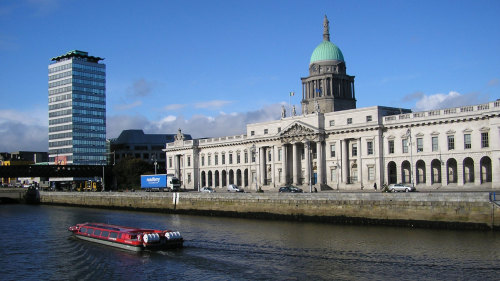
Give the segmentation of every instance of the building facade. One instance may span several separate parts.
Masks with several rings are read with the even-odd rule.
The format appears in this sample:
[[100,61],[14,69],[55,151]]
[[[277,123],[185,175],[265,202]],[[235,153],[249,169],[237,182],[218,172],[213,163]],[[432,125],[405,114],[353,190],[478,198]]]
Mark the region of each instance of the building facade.
[[500,100],[485,104],[419,112],[399,108],[376,106],[357,109],[354,91],[354,77],[346,74],[346,65],[342,52],[330,41],[328,21],[325,16],[324,23],[323,42],[313,51],[309,66],[309,77],[302,78],[302,115],[297,115],[294,110],[289,117],[283,110],[281,119],[268,122],[248,124],[244,135],[204,139],[186,140],[179,133],[174,142],[166,145],[167,170],[180,178],[185,188],[194,189],[204,186],[223,188],[229,184],[235,184],[248,190],[271,189],[290,184],[300,186],[307,191],[317,190],[357,190],[399,182],[413,184],[419,189],[455,188],[460,189],[488,189],[500,187]]
[[[131,157],[141,159],[152,164],[157,163],[157,168],[159,172],[164,173],[166,165],[165,154],[163,151],[165,144],[173,142],[176,135],[174,134],[146,134],[141,130],[123,130],[120,134],[118,138],[109,140],[109,161],[111,165],[127,157]],[[185,140],[190,140],[192,139],[190,135],[184,135]]]
[[106,65],[100,62],[103,58],[91,56],[86,52],[74,50],[63,55],[52,58],[52,63],[48,66],[49,78],[49,162],[54,164],[93,165],[101,165],[106,164]]

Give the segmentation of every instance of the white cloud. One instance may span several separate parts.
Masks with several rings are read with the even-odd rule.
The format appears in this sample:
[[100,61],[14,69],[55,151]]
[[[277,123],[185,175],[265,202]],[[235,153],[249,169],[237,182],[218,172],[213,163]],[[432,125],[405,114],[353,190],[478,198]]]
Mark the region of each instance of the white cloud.
[[143,78],[136,80],[132,85],[127,88],[127,92],[129,96],[136,97],[144,97],[150,95],[157,84],[156,82],[148,81]]
[[416,101],[415,110],[420,111],[424,111],[436,109],[450,108],[463,106],[467,105],[480,104],[488,102],[488,96],[477,93],[461,94],[455,91],[451,91],[447,94],[442,94],[440,93],[428,96],[422,93],[413,96],[419,99]]
[[233,103],[233,101],[219,100],[213,100],[211,101],[195,103],[195,107],[198,108],[210,108],[214,109],[216,108],[220,108],[229,104]]
[[183,104],[171,104],[164,107],[164,109],[168,111],[172,111],[181,109],[187,106]]
[[114,106],[115,110],[121,110],[119,111],[129,110],[133,108],[134,108],[138,107],[142,105],[142,101],[138,100],[134,102],[129,104],[124,104],[116,105]]
[[46,110],[35,109],[30,111],[0,110],[0,152],[12,152],[21,150],[40,151],[48,151],[48,119]]
[[190,119],[186,119],[182,116],[176,116],[170,115],[155,121],[149,120],[145,117],[140,115],[133,116],[112,116],[108,117],[108,138],[116,138],[124,129],[142,129],[147,133],[175,134],[179,128],[185,133],[191,135],[195,138],[208,137],[215,137],[237,135],[246,133],[246,125],[250,123],[261,122],[280,119],[281,104],[270,105],[258,110],[248,112],[227,114],[223,113],[217,116],[193,115]]

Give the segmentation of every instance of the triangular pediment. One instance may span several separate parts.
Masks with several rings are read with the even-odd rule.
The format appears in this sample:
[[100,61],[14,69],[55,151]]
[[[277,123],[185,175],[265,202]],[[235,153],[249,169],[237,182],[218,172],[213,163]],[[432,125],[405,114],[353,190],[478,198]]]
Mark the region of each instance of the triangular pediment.
[[280,133],[280,137],[293,137],[297,136],[315,134],[319,132],[317,128],[301,122],[294,122],[288,126]]

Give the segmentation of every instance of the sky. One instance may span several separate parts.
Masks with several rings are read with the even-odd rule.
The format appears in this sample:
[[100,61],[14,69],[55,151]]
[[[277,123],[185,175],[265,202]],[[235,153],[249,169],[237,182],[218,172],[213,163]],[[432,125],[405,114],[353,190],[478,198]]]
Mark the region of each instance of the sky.
[[[48,67],[52,58],[76,49],[104,58],[106,68],[107,138],[116,138],[124,129],[143,129],[145,133],[175,134],[179,128],[196,138],[246,134],[246,124],[280,119],[281,105],[295,104],[299,112],[302,93],[301,77],[307,77],[310,57],[316,46],[322,42],[323,19],[326,14],[330,22],[330,39],[342,50],[349,75],[355,76],[355,89],[358,108],[378,105],[407,108],[418,111],[485,103],[500,99],[500,0],[411,1],[318,1],[232,0],[151,1],[108,0],[104,1],[48,0],[0,0],[0,151],[48,151]],[[291,91],[297,94],[289,98]]]

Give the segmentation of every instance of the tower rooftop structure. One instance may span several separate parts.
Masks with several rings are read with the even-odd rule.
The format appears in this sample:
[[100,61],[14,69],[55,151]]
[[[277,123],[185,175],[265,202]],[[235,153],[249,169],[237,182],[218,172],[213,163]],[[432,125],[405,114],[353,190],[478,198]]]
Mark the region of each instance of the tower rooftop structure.
[[325,113],[356,108],[356,102],[354,90],[354,76],[351,76],[346,73],[346,63],[343,55],[340,49],[330,41],[329,22],[325,14],[323,25],[323,40],[314,50],[311,56],[309,67],[309,76],[302,79],[302,87],[303,97],[301,102],[302,106],[302,112],[306,114],[311,113]]
[[339,61],[344,62],[344,58],[342,53],[340,49],[334,44],[330,41],[329,26],[329,22],[325,14],[323,26],[324,26],[323,42],[318,45],[313,52],[311,56],[310,63],[311,64],[318,62],[335,61]]
[[103,60],[105,59],[100,57],[90,56],[89,57],[88,52],[76,50],[72,50],[63,55],[55,57],[54,57],[50,60],[55,61],[59,61],[74,57],[79,58],[83,58],[88,60],[88,61],[97,63],[98,62],[101,60]]

